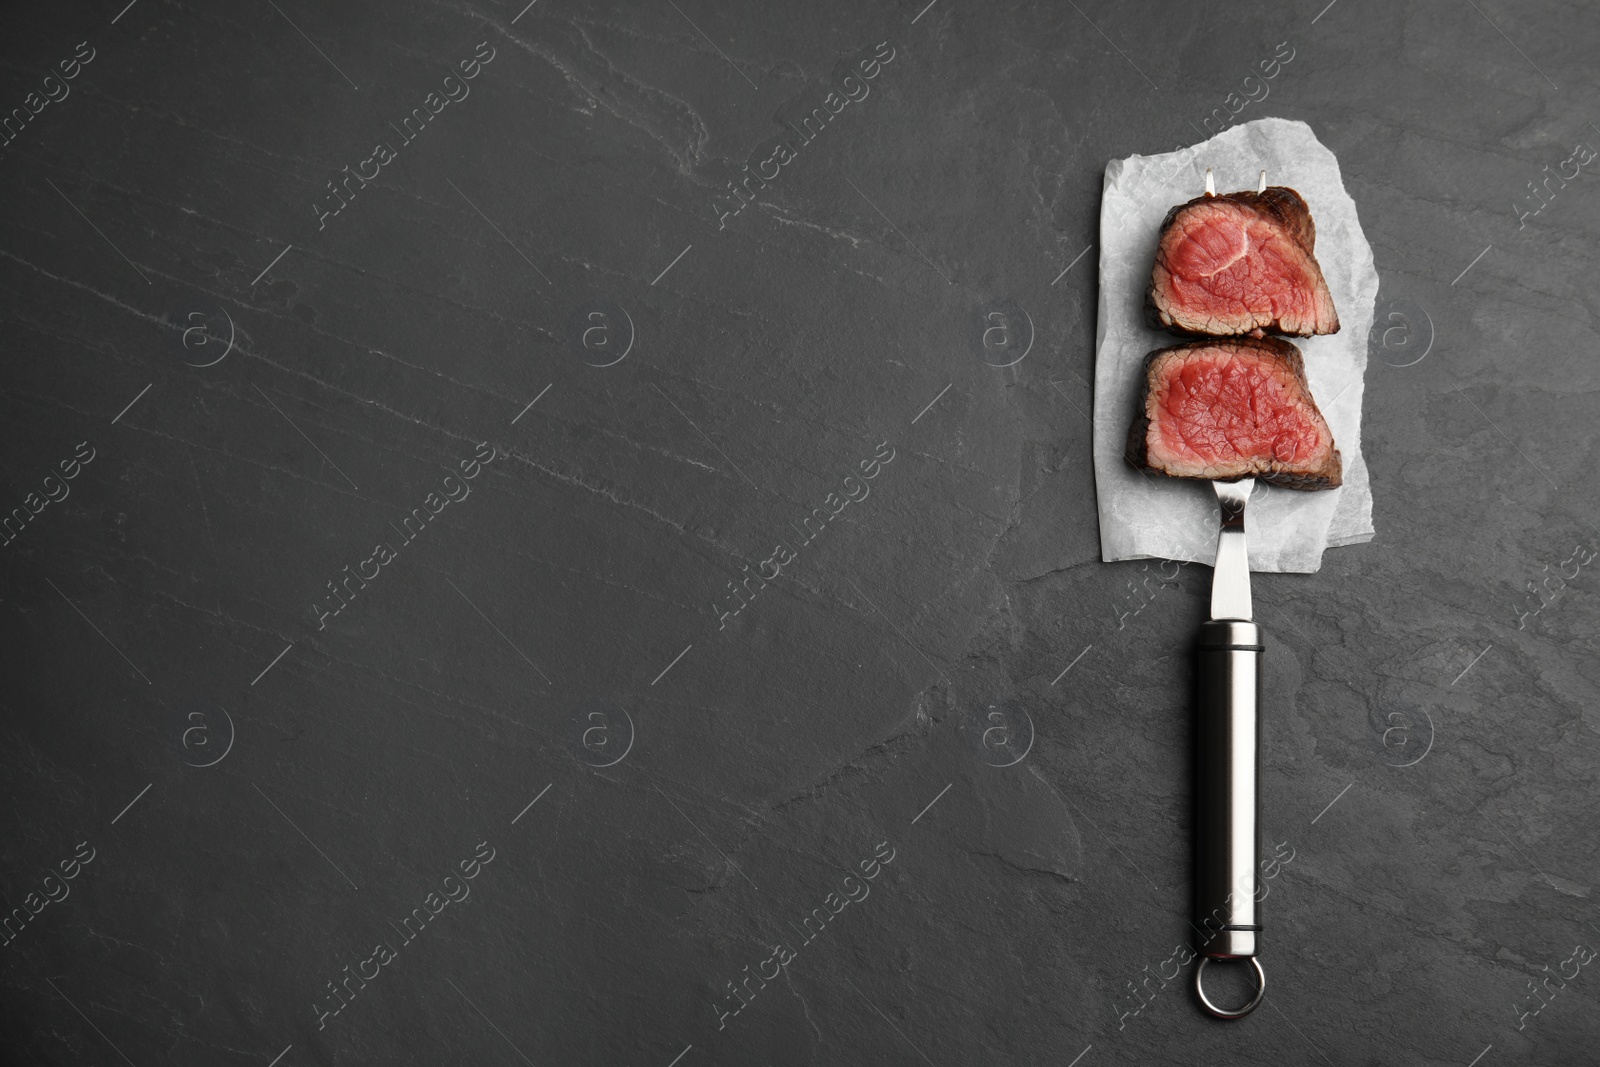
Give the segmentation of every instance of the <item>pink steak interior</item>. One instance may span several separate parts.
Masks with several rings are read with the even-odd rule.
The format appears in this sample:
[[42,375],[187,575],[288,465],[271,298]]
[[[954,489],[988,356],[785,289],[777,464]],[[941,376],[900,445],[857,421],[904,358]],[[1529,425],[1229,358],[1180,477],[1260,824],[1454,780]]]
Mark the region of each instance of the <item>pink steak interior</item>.
[[1170,244],[1167,262],[1175,303],[1191,316],[1230,321],[1243,310],[1265,321],[1316,322],[1317,310],[1314,289],[1305,276],[1305,256],[1285,233],[1253,210],[1235,202],[1223,201],[1195,206],[1174,222],[1182,237]]
[[1163,376],[1154,420],[1152,448],[1172,467],[1193,468],[1197,473],[1253,460],[1290,464],[1323,454],[1331,444],[1303,398],[1291,394],[1292,382],[1288,382],[1269,360],[1215,349],[1189,354]]

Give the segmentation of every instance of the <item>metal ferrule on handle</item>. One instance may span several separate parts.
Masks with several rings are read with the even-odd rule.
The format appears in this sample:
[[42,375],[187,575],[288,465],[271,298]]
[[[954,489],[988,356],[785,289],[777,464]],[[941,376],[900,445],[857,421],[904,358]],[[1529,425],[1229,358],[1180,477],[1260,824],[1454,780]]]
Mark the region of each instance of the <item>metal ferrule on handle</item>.
[[1254,1009],[1264,989],[1264,977],[1255,959],[1261,927],[1257,901],[1259,841],[1257,784],[1263,647],[1262,629],[1252,621],[1221,619],[1203,622],[1199,637],[1196,796],[1196,928],[1201,939],[1202,971],[1206,960],[1249,959],[1256,967],[1259,989],[1255,1000],[1238,1011],[1219,1009],[1209,1001],[1196,978],[1202,1003],[1214,1016],[1236,1019]]

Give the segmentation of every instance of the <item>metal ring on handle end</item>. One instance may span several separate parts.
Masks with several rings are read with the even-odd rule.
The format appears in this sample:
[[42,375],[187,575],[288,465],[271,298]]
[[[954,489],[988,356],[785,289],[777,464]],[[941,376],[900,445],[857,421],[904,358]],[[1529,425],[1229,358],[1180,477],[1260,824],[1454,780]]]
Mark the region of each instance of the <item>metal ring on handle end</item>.
[[1213,957],[1205,956],[1200,959],[1195,972],[1195,989],[1197,997],[1205,1010],[1215,1017],[1223,1019],[1236,1019],[1245,1017],[1254,1011],[1262,1001],[1266,986],[1264,971],[1258,958],[1253,956],[1246,959],[1253,966],[1257,977],[1257,987],[1254,997],[1243,1007],[1231,1010],[1219,1007],[1209,999],[1203,987],[1203,977],[1206,966],[1213,961]]

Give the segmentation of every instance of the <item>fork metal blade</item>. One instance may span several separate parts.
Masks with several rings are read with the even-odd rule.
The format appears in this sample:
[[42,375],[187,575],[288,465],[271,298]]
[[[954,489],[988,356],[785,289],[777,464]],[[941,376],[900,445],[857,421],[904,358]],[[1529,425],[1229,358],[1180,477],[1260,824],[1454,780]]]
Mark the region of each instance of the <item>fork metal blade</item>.
[[1211,604],[1211,618],[1215,620],[1227,619],[1250,620],[1253,616],[1244,520],[1246,503],[1253,489],[1254,479],[1248,478],[1233,482],[1212,482],[1221,510],[1221,523],[1214,571]]

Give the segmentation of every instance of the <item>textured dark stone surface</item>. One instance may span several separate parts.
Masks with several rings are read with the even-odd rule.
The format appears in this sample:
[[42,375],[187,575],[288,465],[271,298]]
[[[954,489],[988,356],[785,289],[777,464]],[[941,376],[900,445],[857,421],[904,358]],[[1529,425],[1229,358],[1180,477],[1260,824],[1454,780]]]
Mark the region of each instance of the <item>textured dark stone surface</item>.
[[[376,3],[26,3],[0,33],[5,109],[62,89],[0,150],[4,509],[68,491],[24,524],[0,559],[6,677],[0,896],[8,910],[70,891],[8,934],[0,969],[4,1062],[23,1064],[932,1064],[1577,1064],[1594,1062],[1600,976],[1589,966],[1534,1000],[1529,979],[1596,945],[1596,578],[1596,328],[1600,178],[1587,165],[1520,226],[1514,202],[1600,134],[1593,76],[1600,12],[1577,2],[1371,3],[788,4]],[[1320,575],[1257,577],[1258,616],[1269,631],[1263,837],[1284,847],[1265,906],[1266,1007],[1236,1025],[1201,1016],[1181,974],[1140,1010],[1131,983],[1170,969],[1188,923],[1191,655],[1210,572],[1099,562],[1089,450],[1094,254],[1098,192],[1107,159],[1180,145],[1285,40],[1295,56],[1238,118],[1301,117],[1338,155],[1384,278],[1364,418],[1378,538],[1329,553]],[[894,57],[746,209],[717,226],[724,183],[798,111],[823,103],[837,65],[882,43]],[[481,41],[495,54],[409,145],[393,130]],[[381,540],[396,556],[320,630],[315,604]],[[795,529],[885,443],[893,456],[809,544]],[[396,156],[320,230],[331,181],[381,140]],[[983,350],[983,314],[1006,303],[1032,323],[1027,355]],[[735,617],[727,589],[782,542],[795,558]],[[799,927],[830,893],[865,892],[807,942]],[[397,527],[448,484],[459,494],[408,543]],[[348,967],[376,973],[337,1015],[327,986]],[[446,888],[460,900],[405,938],[399,921]],[[444,479],[485,440],[498,453],[467,486]],[[69,83],[42,82],[83,40],[94,52]],[[68,483],[43,481],[86,440],[94,456]],[[741,1012],[727,984],[778,966]],[[1528,582],[1561,589],[1534,615]]]

